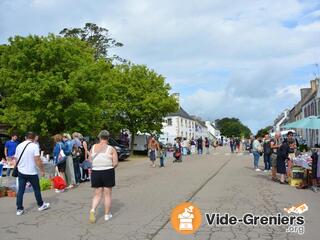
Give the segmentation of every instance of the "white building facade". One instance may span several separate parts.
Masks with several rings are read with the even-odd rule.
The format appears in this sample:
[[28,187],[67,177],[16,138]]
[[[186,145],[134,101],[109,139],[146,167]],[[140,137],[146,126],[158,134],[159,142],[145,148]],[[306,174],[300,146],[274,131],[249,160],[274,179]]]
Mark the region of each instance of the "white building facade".
[[208,132],[207,128],[204,123],[202,123],[190,116],[184,109],[180,107],[179,111],[175,113],[172,113],[165,117],[162,130],[162,133],[159,138],[159,141],[165,144],[169,143],[170,144],[174,144],[175,138],[179,137],[188,139],[186,140],[196,139],[200,137],[204,138],[208,136]]
[[221,134],[220,130],[217,129],[215,124],[214,122],[206,121],[205,124],[207,128],[208,132],[214,139],[220,140],[221,138]]
[[[311,89],[313,90],[309,96],[305,100],[301,108],[301,115],[305,118],[309,117],[310,116],[319,116],[320,114],[320,88],[319,79],[318,79],[311,81]],[[306,141],[308,146],[312,146],[312,147],[316,144],[320,144],[319,134],[319,130],[317,129],[311,130],[313,129],[306,129],[302,131],[302,136]]]

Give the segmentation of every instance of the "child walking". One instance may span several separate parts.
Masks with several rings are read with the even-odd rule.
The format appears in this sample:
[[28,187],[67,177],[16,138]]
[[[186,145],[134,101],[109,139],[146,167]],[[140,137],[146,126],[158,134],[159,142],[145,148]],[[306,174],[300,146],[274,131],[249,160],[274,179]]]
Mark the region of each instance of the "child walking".
[[164,163],[166,155],[166,151],[165,147],[161,144],[160,143],[159,150],[160,164],[160,168],[164,167]]

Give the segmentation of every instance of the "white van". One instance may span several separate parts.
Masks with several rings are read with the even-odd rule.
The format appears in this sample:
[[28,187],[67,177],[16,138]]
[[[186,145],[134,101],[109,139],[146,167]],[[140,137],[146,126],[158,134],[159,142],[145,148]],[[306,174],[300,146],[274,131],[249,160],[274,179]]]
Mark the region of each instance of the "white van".
[[148,148],[148,140],[150,136],[149,134],[137,134],[136,136],[135,134],[133,150],[136,151],[147,152]]

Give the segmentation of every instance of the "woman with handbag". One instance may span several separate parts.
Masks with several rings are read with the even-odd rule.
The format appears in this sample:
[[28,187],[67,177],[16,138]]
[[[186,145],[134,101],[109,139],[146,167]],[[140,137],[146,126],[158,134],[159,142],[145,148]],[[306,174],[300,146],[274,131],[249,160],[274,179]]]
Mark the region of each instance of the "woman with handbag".
[[112,189],[115,185],[115,169],[118,164],[118,158],[117,151],[113,147],[108,144],[109,132],[103,129],[98,135],[99,143],[92,146],[90,153],[89,158],[92,163],[91,184],[92,188],[94,188],[94,196],[92,200],[92,206],[89,219],[91,224],[96,222],[95,211],[100,202],[102,196],[105,208],[105,221],[109,221],[112,217],[111,211],[111,205],[112,201],[111,197],[112,193]]
[[63,142],[62,140],[63,138],[61,134],[57,134],[53,136],[53,139],[55,144],[53,152],[54,160],[54,164],[56,165],[57,171],[59,176],[62,177],[65,182],[66,182],[65,172],[66,168],[66,157],[63,151]]
[[66,178],[68,186],[67,188],[72,188],[76,186],[75,172],[74,170],[73,157],[72,155],[74,143],[71,141],[71,137],[70,134],[66,133],[64,133],[63,136],[63,140],[64,144],[63,151],[66,156],[66,168],[65,170]]

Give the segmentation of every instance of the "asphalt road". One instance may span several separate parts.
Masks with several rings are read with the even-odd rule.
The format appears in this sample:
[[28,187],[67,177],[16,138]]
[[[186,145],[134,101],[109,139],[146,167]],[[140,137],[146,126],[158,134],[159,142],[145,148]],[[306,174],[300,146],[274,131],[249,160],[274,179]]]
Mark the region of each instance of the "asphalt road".
[[[236,154],[230,155],[227,148],[220,148],[209,155],[187,157],[183,162],[173,164],[171,159],[167,160],[165,168],[152,168],[146,159],[137,159],[126,162],[122,162],[116,172],[116,180],[117,184],[113,192],[112,221],[104,222],[102,205],[99,209],[97,224],[89,224],[88,217],[93,192],[88,183],[82,185],[76,189],[60,194],[49,191],[43,193],[44,200],[50,202],[52,206],[50,210],[38,213],[32,192],[26,194],[24,204],[27,211],[25,215],[19,217],[15,216],[15,198],[0,198],[0,233],[1,239],[44,239],[48,240],[65,239],[69,240],[76,239],[165,239],[260,239],[300,239],[311,240],[319,238],[318,231],[320,208],[319,199],[320,193],[314,193],[309,190],[298,190],[292,187],[272,182],[266,173],[252,171],[252,159],[250,155]],[[190,201],[194,203],[201,209],[202,213],[211,212],[229,213],[239,217],[248,212],[260,215],[275,215],[279,213],[284,213],[283,209],[300,203],[306,203],[309,207],[309,211],[303,214],[306,220],[304,236],[293,233],[286,233],[286,227],[270,226],[245,226],[241,224],[234,226],[208,226],[204,217],[200,229],[193,235],[181,235],[175,232],[171,226],[170,219],[171,210],[177,205],[186,201]]]

